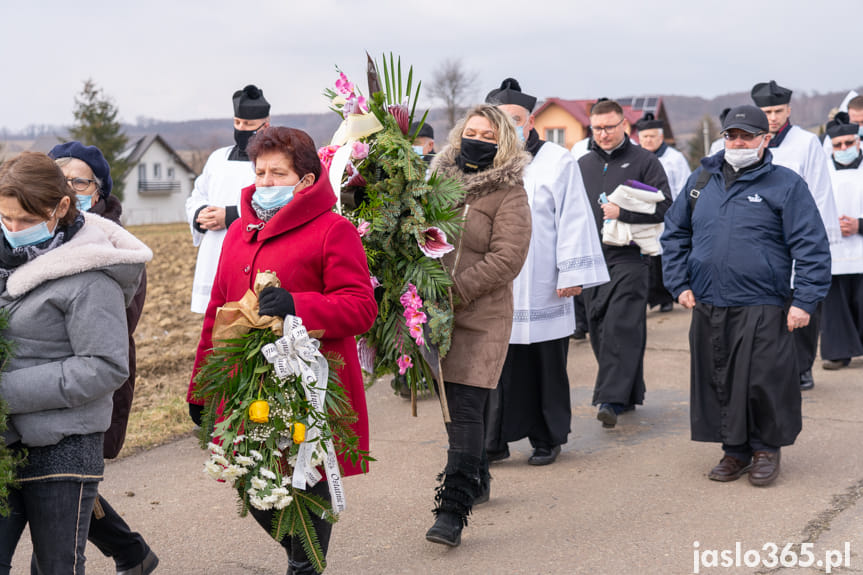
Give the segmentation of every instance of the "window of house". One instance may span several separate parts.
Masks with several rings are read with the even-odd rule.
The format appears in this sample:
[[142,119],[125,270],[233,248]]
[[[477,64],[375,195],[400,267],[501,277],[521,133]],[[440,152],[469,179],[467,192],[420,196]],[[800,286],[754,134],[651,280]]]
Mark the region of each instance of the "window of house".
[[138,165],[138,180],[140,181],[144,181],[147,179],[146,172],[147,174],[146,168],[146,164],[142,163]]
[[545,131],[545,140],[555,143],[564,147],[565,143],[565,128],[547,128]]
[[153,174],[154,178],[158,179],[161,178],[161,164],[157,163],[153,165]]
[[167,170],[167,178],[173,180],[175,176],[174,167],[168,167]]

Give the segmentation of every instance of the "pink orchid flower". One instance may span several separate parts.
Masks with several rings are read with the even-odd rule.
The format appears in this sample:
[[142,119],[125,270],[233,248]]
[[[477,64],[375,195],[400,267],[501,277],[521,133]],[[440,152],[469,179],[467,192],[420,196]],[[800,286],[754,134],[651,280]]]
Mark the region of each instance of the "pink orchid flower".
[[356,227],[360,237],[365,237],[368,233],[370,229],[371,225],[370,223],[366,221],[361,219],[358,223]]
[[339,78],[335,81],[335,86],[339,93],[346,95],[353,93],[354,89],[354,84],[350,82],[344,73],[340,73]]
[[422,231],[424,241],[419,242],[419,246],[421,250],[426,256],[434,259],[438,259],[453,250],[454,246],[448,243],[446,235],[442,230],[436,227],[429,227]]
[[328,170],[331,166],[332,160],[335,153],[339,148],[341,146],[334,145],[330,145],[319,148],[317,152],[320,160],[325,166]]
[[415,326],[420,325],[420,326],[427,321],[427,317],[425,313],[419,311],[414,309],[407,309],[404,313],[406,320],[406,325],[411,328]]
[[400,296],[400,303],[407,309],[413,309],[415,310],[421,307],[423,303],[421,298],[419,297],[416,286],[409,284],[408,290]]
[[397,359],[397,364],[399,368],[399,374],[404,375],[409,368],[414,367],[411,359],[408,355],[404,354]]
[[351,157],[356,160],[360,160],[364,159],[368,156],[369,152],[369,144],[364,142],[359,141],[355,141],[352,145],[352,150]]
[[421,324],[413,326],[408,330],[410,335],[415,341],[418,346],[422,346],[425,345],[423,334],[423,330]]
[[347,100],[342,110],[343,114],[363,114],[368,112],[368,105],[365,97],[361,96],[351,95]]
[[382,285],[376,276],[370,276],[370,280],[371,286],[374,289],[381,286]]

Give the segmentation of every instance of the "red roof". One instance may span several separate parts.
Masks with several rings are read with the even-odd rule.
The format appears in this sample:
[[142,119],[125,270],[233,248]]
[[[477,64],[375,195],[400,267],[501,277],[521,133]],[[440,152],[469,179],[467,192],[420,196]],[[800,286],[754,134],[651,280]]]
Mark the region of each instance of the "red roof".
[[[596,101],[596,99],[566,100],[552,97],[547,99],[535,113],[536,116],[552,104],[556,104],[565,110],[577,120],[581,125],[586,127],[590,125],[589,114],[589,110]],[[634,125],[642,116],[642,110],[635,110],[629,105],[622,106],[625,118],[630,125]]]

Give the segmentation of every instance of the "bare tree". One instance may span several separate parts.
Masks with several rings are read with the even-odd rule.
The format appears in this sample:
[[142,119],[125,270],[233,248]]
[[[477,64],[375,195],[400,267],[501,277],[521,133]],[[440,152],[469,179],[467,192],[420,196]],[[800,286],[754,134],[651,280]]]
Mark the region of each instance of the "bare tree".
[[449,130],[453,127],[460,112],[464,107],[464,102],[476,89],[477,76],[476,72],[467,70],[460,59],[446,59],[433,72],[429,93],[432,98],[439,100],[444,104],[447,114]]

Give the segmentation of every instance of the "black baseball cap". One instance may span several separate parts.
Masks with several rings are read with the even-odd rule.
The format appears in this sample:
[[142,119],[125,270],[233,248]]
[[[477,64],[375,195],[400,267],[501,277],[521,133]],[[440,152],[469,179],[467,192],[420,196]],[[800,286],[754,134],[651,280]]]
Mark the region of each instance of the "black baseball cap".
[[732,108],[724,118],[722,128],[722,132],[726,132],[731,129],[738,129],[755,134],[769,131],[769,124],[766,115],[760,108],[750,105],[743,105]]

